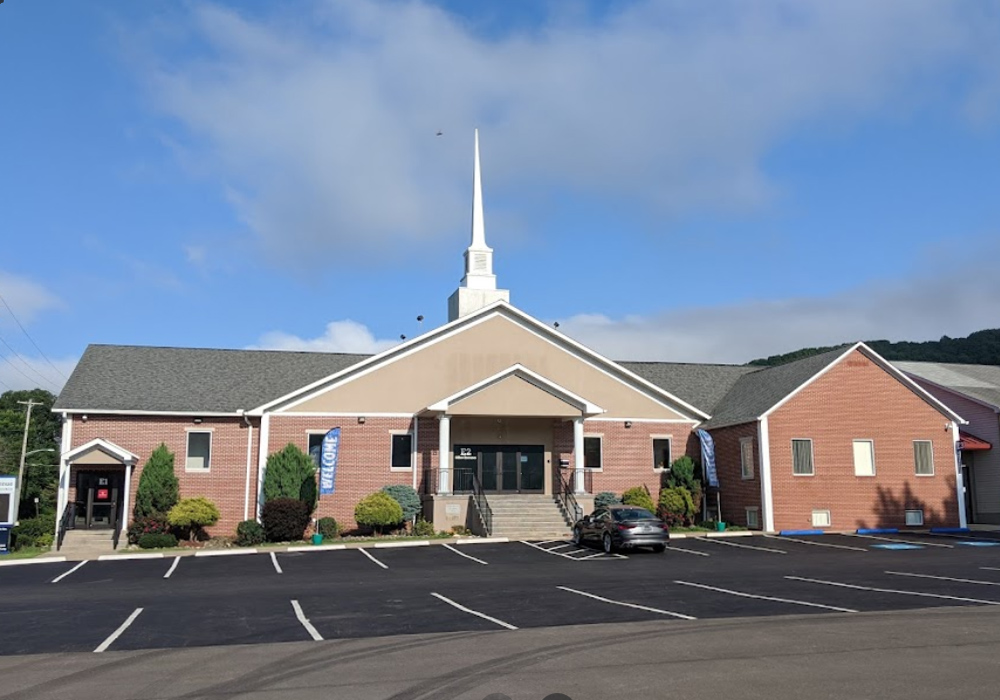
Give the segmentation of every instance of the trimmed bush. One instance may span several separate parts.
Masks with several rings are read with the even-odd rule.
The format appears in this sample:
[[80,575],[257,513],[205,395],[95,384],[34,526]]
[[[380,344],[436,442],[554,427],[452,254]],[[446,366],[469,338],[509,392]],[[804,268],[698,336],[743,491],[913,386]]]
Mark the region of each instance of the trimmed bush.
[[596,493],[594,501],[595,508],[600,507],[619,504],[621,501],[617,495],[612,492],[605,491]]
[[434,525],[420,517],[414,524],[413,534],[419,537],[431,537],[435,535]]
[[316,467],[311,457],[294,444],[290,443],[284,449],[268,456],[263,486],[265,504],[272,499],[287,498],[300,500],[307,504],[310,515],[315,509],[318,497],[316,478]]
[[657,509],[648,491],[643,486],[639,486],[628,489],[624,492],[622,498],[622,503],[626,505],[630,505],[644,508],[652,512]]
[[389,527],[395,526],[403,521],[403,510],[399,503],[386,493],[380,491],[367,496],[358,503],[355,509],[355,519],[359,525],[369,527],[380,533]]
[[252,546],[260,544],[265,541],[265,531],[262,525],[255,520],[246,520],[239,523],[237,527],[235,543],[239,546]]
[[[45,514],[35,518],[23,519],[12,531],[12,538],[11,549],[16,550],[27,548],[43,548],[47,546],[51,546],[56,524],[54,514]],[[49,536],[46,543],[45,535]]]
[[402,521],[414,521],[418,513],[422,512],[422,503],[417,491],[408,485],[396,484],[383,487],[381,491],[387,494],[399,503],[402,509],[403,515]]
[[177,546],[178,542],[177,538],[173,534],[151,533],[141,535],[138,540],[138,546],[143,549],[171,548]]
[[141,536],[145,534],[169,534],[171,527],[165,516],[159,515],[135,518],[127,528],[127,538],[129,543],[134,545],[137,544]]
[[219,510],[213,502],[203,497],[183,499],[168,512],[168,522],[173,526],[187,530],[189,534],[189,539],[193,541],[203,534],[204,527],[211,526],[218,522],[220,515]]
[[306,529],[310,522],[311,508],[306,502],[292,498],[278,498],[265,502],[261,514],[261,519],[267,542],[290,542],[302,540]]
[[168,513],[179,501],[179,484],[174,472],[174,456],[162,442],[153,452],[143,468],[139,480],[133,514],[136,519]]
[[695,513],[695,506],[692,500],[690,492],[685,487],[669,487],[661,490],[659,497],[659,505],[657,512],[660,517],[671,526],[680,526],[692,524]]
[[336,520],[332,517],[323,517],[318,520],[316,526],[317,532],[322,535],[324,539],[331,539],[340,535],[340,527]]

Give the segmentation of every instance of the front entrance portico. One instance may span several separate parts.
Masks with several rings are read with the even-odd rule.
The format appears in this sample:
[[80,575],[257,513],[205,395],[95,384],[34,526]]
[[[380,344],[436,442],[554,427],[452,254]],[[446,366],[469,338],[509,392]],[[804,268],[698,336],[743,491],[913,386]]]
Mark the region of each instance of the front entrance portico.
[[136,455],[106,440],[95,439],[70,451],[63,456],[58,493],[59,521],[56,527],[68,529],[114,529],[120,523],[123,532],[127,527],[133,469],[138,459]]

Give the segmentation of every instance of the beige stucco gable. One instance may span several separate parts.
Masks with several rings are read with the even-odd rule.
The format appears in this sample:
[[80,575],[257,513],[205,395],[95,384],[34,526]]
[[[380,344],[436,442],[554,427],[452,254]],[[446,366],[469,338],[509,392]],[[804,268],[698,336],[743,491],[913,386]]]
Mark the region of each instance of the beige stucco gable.
[[519,376],[514,375],[506,377],[466,397],[453,402],[448,406],[447,413],[452,415],[473,416],[514,416],[537,417],[562,417],[569,418],[582,416],[581,408],[571,405],[562,399],[539,387]]
[[[499,373],[514,365],[520,365],[551,382],[591,401],[605,409],[607,417],[686,420],[690,417],[651,390],[613,375],[594,361],[567,347],[561,346],[514,319],[501,314],[494,314],[474,323],[415,347],[408,353],[368,368],[363,372],[346,377],[279,411],[286,413],[419,413],[432,404]],[[509,388],[477,403],[477,411],[487,411],[491,405],[500,411],[509,400],[508,393],[517,390]]]

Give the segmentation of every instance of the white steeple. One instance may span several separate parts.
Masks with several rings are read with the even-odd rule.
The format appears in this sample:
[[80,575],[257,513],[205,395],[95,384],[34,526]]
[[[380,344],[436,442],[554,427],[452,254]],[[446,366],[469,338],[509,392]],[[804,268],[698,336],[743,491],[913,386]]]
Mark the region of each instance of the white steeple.
[[486,244],[483,205],[478,130],[476,128],[474,139],[474,163],[472,229],[471,243],[465,253],[465,274],[457,291],[449,298],[449,321],[459,318],[500,300],[509,301],[509,291],[496,289],[496,277],[493,273],[493,250]]

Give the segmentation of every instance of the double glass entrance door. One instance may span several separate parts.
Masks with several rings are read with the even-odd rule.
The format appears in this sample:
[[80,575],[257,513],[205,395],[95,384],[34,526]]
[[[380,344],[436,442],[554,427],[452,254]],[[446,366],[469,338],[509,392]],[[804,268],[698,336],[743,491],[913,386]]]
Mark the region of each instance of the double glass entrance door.
[[545,488],[544,477],[544,446],[455,445],[454,450],[454,490],[462,492],[473,491],[472,475],[475,475],[485,492],[500,493],[543,493]]
[[113,528],[117,521],[118,510],[121,506],[124,483],[123,475],[112,472],[94,472],[80,471],[77,475],[77,494],[73,524],[76,529],[96,529]]

